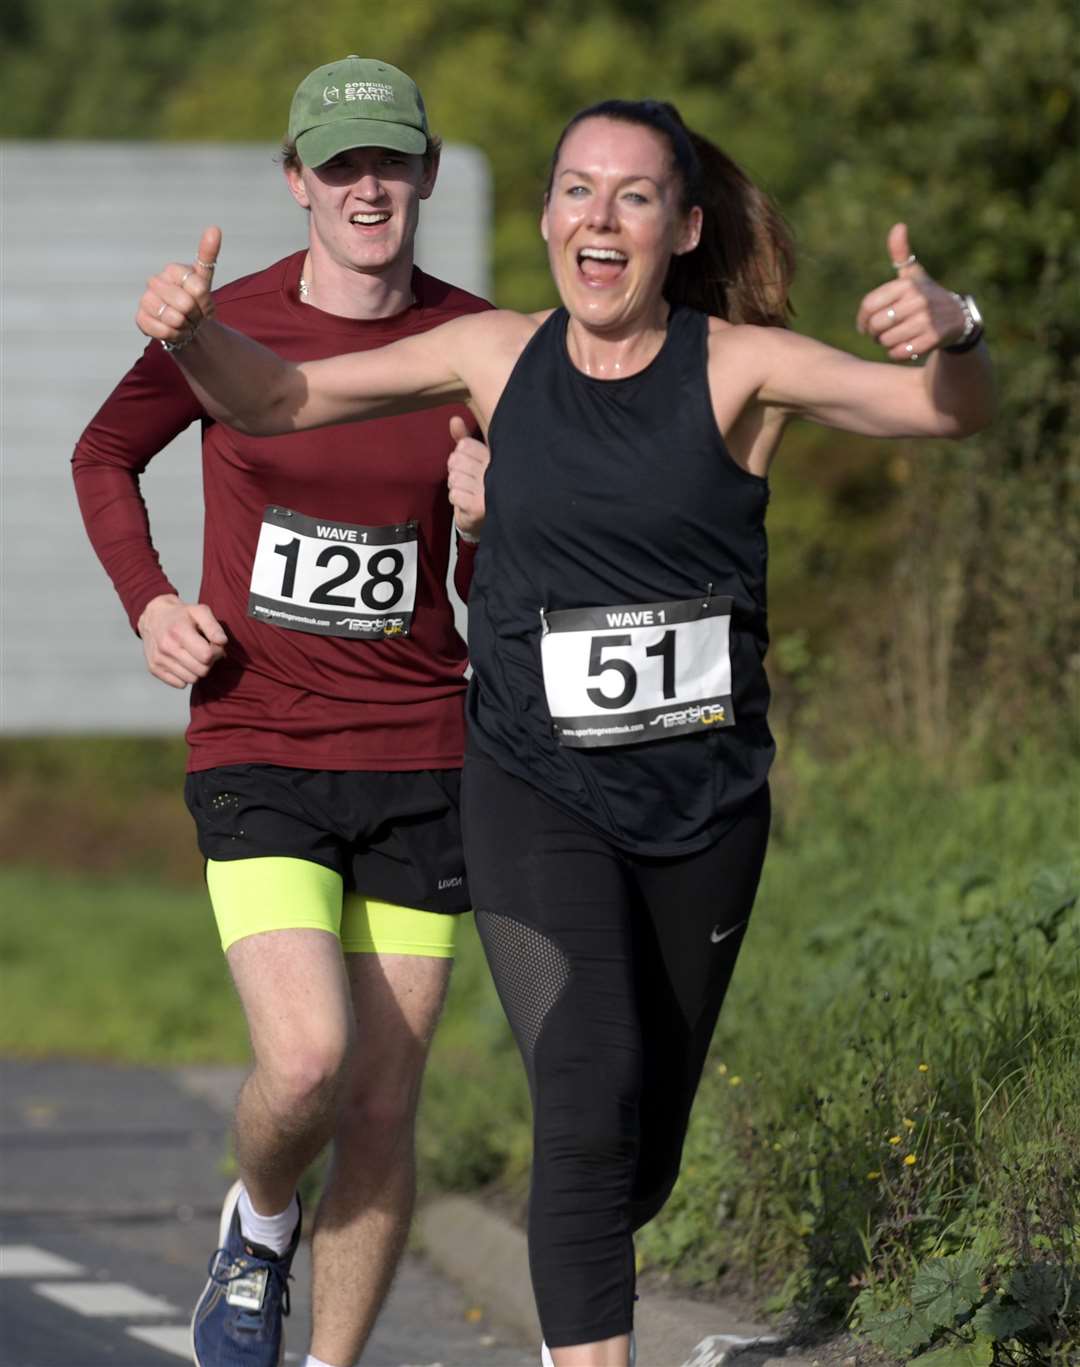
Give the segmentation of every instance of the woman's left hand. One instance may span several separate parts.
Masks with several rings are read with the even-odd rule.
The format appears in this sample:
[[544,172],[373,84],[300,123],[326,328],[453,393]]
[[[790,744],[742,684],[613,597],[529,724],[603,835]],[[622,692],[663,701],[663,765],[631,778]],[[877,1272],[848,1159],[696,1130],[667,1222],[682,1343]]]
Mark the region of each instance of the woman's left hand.
[[887,248],[898,277],[868,293],[861,302],[856,319],[857,330],[878,342],[894,361],[916,361],[938,348],[957,342],[964,333],[966,317],[957,296],[932,279],[911,251],[906,224],[897,223],[888,231]]
[[454,509],[456,528],[466,539],[478,539],[484,521],[485,513],[484,477],[490,460],[489,448],[482,442],[469,436],[466,424],[458,415],[450,419],[450,436],[457,443],[448,460],[448,498]]

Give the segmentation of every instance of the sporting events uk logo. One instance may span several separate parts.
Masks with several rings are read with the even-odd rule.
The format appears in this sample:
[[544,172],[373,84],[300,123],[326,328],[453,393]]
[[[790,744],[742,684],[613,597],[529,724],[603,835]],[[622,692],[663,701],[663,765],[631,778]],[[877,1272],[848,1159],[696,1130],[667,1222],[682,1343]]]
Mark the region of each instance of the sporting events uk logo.
[[707,704],[703,706],[695,705],[656,716],[650,721],[651,726],[661,725],[665,728],[695,724],[707,725],[724,724],[726,720],[726,709],[721,705]]

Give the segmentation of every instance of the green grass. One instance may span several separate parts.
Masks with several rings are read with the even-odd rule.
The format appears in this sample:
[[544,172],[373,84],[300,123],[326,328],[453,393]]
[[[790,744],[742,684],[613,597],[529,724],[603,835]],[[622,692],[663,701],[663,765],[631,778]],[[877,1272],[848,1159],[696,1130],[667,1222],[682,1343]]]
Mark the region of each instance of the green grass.
[[[638,1239],[641,1266],[695,1287],[742,1290],[825,1321],[845,1314],[898,1357],[948,1333],[971,1336],[971,1304],[954,1326],[911,1327],[911,1289],[935,1285],[935,1265],[987,1302],[980,1313],[1019,1323],[1015,1288],[1047,1287],[1080,1257],[1080,764],[1067,759],[1033,760],[1003,779],[960,782],[880,754],[823,769],[802,756],[788,762],[776,830],[751,928],[703,1081],[678,1186],[666,1210]],[[220,954],[203,888],[175,889],[140,880],[12,870],[0,874],[6,916],[1,933],[0,1049],[25,1055],[57,1053],[148,1062],[237,1061],[247,1056],[243,1023]],[[467,923],[425,1090],[420,1141],[426,1183],[473,1190],[494,1182],[516,1199],[528,1175],[530,1127],[527,1087],[471,925]],[[1001,1357],[977,1342],[963,1362],[1058,1362],[1078,1345],[1077,1304],[1062,1281],[1058,1307]],[[960,1305],[952,1285],[934,1304]]]
[[138,880],[7,869],[0,871],[0,898],[5,908],[0,933],[3,990],[0,994],[0,1051],[21,1056],[56,1054],[154,1064],[237,1061],[246,1057],[246,1031],[226,970],[204,889],[179,890]]
[[[776,1309],[796,1307],[806,1320],[835,1322],[864,1291],[853,1320],[888,1345],[884,1316],[906,1301],[925,1261],[967,1252],[978,1264],[980,1296],[1036,1264],[1060,1270],[1080,1262],[1080,864],[1080,766],[1039,762],[1006,778],[960,786],[880,754],[826,770],[803,758],[794,765],[754,917],[701,1088],[678,1186],[666,1210],[637,1240],[640,1266],[702,1288],[754,1289]],[[467,1186],[493,1179],[519,1188],[528,1159],[528,1112],[519,1070],[486,980],[467,962],[427,1087],[425,1136],[430,1164],[443,1184]],[[1009,1350],[1017,1363],[1065,1362],[1080,1332],[1080,1310],[1062,1296],[1058,1320],[1044,1324],[1027,1352],[1019,1341]]]

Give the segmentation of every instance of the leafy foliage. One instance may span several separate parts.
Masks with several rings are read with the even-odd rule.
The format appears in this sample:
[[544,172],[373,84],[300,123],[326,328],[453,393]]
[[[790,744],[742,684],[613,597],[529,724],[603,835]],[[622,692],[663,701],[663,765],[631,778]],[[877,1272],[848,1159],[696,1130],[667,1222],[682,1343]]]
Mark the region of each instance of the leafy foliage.
[[1002,412],[994,428],[963,446],[874,442],[809,428],[790,433],[775,476],[772,520],[775,713],[779,728],[830,754],[850,752],[864,735],[886,736],[935,764],[1005,762],[1031,736],[1076,750],[1080,735],[1080,242],[1077,64],[1080,38],[1071,0],[967,0],[948,6],[877,6],[866,0],[762,0],[754,5],[617,3],[527,5],[524,0],[419,0],[381,13],[377,35],[358,32],[352,0],[327,0],[312,13],[280,0],[79,0],[43,0],[6,8],[0,62],[6,136],[273,139],[283,132],[289,94],[306,69],[360,45],[415,73],[442,135],[479,146],[491,158],[497,197],[494,249],[498,301],[535,309],[553,298],[536,222],[551,148],[568,115],[603,96],[674,98],[691,122],[720,141],[778,198],[800,241],[799,326],[867,357],[876,353],[850,325],[859,297],[887,274],[883,238],[892,220],[908,220],[917,250],[938,278],[979,296],[998,363]]
[[[867,357],[875,354],[850,326],[858,298],[883,278],[886,228],[902,219],[933,275],[980,298],[998,368],[1001,414],[992,429],[966,444],[873,442],[808,427],[790,433],[774,477],[771,519],[774,718],[788,755],[777,772],[779,827],[752,933],[725,1014],[687,1148],[684,1182],[641,1242],[644,1261],[708,1285],[728,1266],[811,1314],[857,1310],[887,1350],[929,1364],[1045,1363],[1080,1346],[1079,1292],[1064,1271],[1080,1262],[1078,966],[1075,758],[1080,742],[1080,113],[1074,0],[960,0],[948,6],[880,6],[865,0],[760,0],[752,5],[550,0],[416,0],[381,13],[377,35],[359,31],[353,0],[327,0],[314,11],[280,0],[11,0],[0,18],[5,137],[274,139],[283,131],[289,93],[309,67],[361,46],[416,74],[442,136],[482,147],[495,173],[497,298],[508,306],[538,308],[553,297],[536,223],[552,143],[573,110],[609,95],[668,97],[774,193],[796,231],[802,261],[795,294],[800,328]],[[490,989],[460,973],[469,1020],[442,1033],[422,1146],[440,1181],[467,1185],[522,1173],[528,1146],[527,1098]],[[87,1048],[164,1049],[168,1021],[124,1041],[87,1041]],[[11,949],[32,965],[33,943],[19,939]]]
[[966,1252],[952,1257],[929,1261],[920,1268],[913,1281],[911,1292],[912,1307],[933,1325],[951,1324],[978,1302],[981,1296],[980,1260],[976,1255]]
[[[934,1340],[935,1347],[910,1359],[921,1367],[992,1367],[1000,1362],[1015,1367],[1044,1367],[1064,1347],[1059,1329],[1077,1315],[1068,1313],[1069,1302],[1080,1290],[1080,1283],[1069,1269],[1040,1261],[1015,1268],[1004,1291],[987,1294],[983,1280],[984,1260],[973,1250],[951,1256],[927,1260],[916,1271],[903,1305],[882,1308],[883,1293],[870,1288],[860,1295],[854,1309],[864,1335],[886,1351],[904,1358]],[[897,1290],[890,1287],[884,1296],[894,1298]]]
[[1027,825],[1016,781],[962,792],[928,784],[878,757],[845,770],[808,763],[787,798],[791,819],[769,857],[753,929],[723,1014],[684,1158],[684,1174],[666,1210],[638,1241],[646,1265],[678,1268],[681,1277],[707,1286],[727,1269],[754,1270],[777,1308],[796,1309],[805,1320],[835,1317],[856,1302],[856,1323],[876,1325],[875,1343],[903,1358],[938,1346],[948,1328],[976,1343],[971,1317],[984,1303],[999,1306],[1001,1333],[980,1320],[978,1331],[995,1343],[1006,1333],[1005,1312],[1026,1305],[1028,1318],[1010,1336],[1032,1345],[1024,1363],[1049,1362],[1051,1345],[1080,1342],[1080,1307],[1060,1294],[1054,1319],[1036,1319],[1037,1301],[1017,1271],[1043,1263],[1058,1274],[1080,1261],[1079,997],[1080,867],[1067,853],[1078,816],[1075,801],[1067,799],[1056,836]]
[[[957,786],[878,750],[828,767],[803,751],[794,756],[780,825],[687,1141],[682,1177],[666,1209],[637,1241],[643,1270],[701,1288],[738,1286],[810,1320],[847,1315],[896,1355],[995,1350],[994,1367],[1065,1365],[1080,1346],[1080,1031],[1080,869],[1074,856],[1080,777],[1074,762],[1033,752],[1006,780]],[[0,826],[24,810],[39,814],[6,849],[8,901],[49,913],[9,918],[0,947],[7,971],[0,1045],[21,1055],[55,1052],[163,1063],[244,1057],[244,1030],[219,954],[176,777],[183,759],[177,745],[11,741],[0,777]],[[453,1188],[499,1187],[519,1204],[528,1169],[531,1129],[525,1077],[474,935],[465,926],[448,1005],[428,1070],[419,1143],[426,1182]],[[171,849],[190,856],[171,887],[163,882],[162,854]],[[143,876],[118,877],[102,853],[122,854]],[[95,927],[92,964],[81,929],[90,915]],[[172,814],[149,822],[153,806],[168,797]],[[50,872],[20,872],[36,857]]]
[[995,1356],[993,1342],[987,1337],[981,1335],[972,1340],[964,1340],[947,1344],[917,1359],[927,1367],[991,1367]]

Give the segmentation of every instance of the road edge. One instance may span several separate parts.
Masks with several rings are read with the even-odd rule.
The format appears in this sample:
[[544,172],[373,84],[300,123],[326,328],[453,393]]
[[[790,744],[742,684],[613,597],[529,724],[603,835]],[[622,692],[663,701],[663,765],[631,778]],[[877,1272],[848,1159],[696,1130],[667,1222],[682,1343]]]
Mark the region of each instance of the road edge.
[[[417,1210],[413,1235],[430,1261],[492,1319],[537,1342],[541,1336],[532,1295],[525,1235],[520,1229],[473,1197],[452,1194],[427,1198]],[[650,1295],[638,1305],[636,1334],[640,1367],[720,1367],[736,1361],[739,1367],[816,1367],[813,1360],[778,1337],[775,1328],[746,1319],[737,1308],[722,1301],[695,1301],[674,1297]],[[247,1069],[207,1066],[173,1069],[173,1076],[180,1088],[204,1100],[228,1118]]]
[[[541,1337],[530,1287],[525,1233],[472,1197],[448,1195],[428,1199],[417,1212],[414,1229],[424,1254],[449,1278],[457,1283],[491,1318],[538,1342]],[[731,1361],[745,1367],[812,1367],[811,1360],[792,1350],[770,1326],[749,1320],[723,1301],[702,1302],[672,1297],[649,1296],[638,1304],[637,1317],[638,1361],[645,1367],[718,1367]]]

